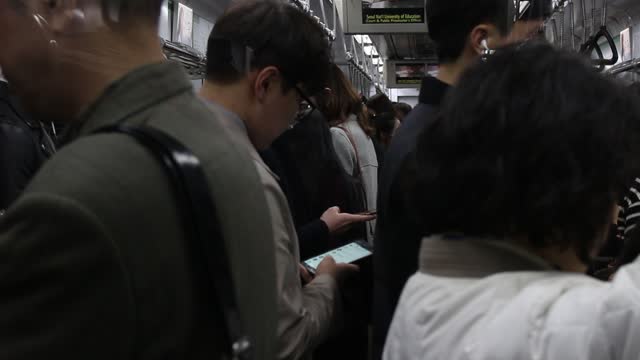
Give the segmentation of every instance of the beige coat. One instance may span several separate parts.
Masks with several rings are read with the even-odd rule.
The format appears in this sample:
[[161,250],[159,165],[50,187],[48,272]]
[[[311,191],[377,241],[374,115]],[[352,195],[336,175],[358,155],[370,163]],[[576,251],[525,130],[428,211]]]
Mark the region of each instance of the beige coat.
[[[331,332],[339,315],[340,300],[336,281],[328,275],[317,276],[310,284],[302,287],[299,271],[300,258],[298,240],[286,197],[277,182],[277,177],[263,161],[251,143],[244,124],[236,115],[226,116],[228,129],[233,135],[233,140],[242,145],[249,151],[262,181],[271,215],[273,236],[276,240],[276,264],[278,303],[278,344],[277,355],[278,359],[293,359],[310,358],[312,352]],[[212,107],[218,111],[226,111],[213,103]]]

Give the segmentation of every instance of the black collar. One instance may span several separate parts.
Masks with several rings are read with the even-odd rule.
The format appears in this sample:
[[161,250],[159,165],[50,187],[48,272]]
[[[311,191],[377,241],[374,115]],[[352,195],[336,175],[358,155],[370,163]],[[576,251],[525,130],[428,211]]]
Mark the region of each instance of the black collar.
[[14,114],[16,119],[20,120],[30,128],[32,129],[36,129],[40,127],[39,123],[35,121],[30,120],[21,107],[17,105],[18,103],[16,98],[12,96],[7,82],[0,81],[0,102],[4,102],[8,107]]
[[434,77],[426,76],[422,81],[419,98],[419,102],[423,104],[433,105],[438,106],[442,103],[443,98],[451,86],[441,81]]
[[8,103],[9,99],[9,90],[8,83],[4,82],[5,81],[0,81],[0,100],[7,101]]

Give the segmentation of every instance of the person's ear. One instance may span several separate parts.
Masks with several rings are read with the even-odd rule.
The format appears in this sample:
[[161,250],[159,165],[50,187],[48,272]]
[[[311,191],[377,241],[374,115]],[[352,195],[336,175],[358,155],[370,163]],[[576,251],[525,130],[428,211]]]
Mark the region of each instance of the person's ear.
[[253,88],[255,98],[260,102],[264,102],[272,91],[275,89],[281,89],[281,80],[280,71],[276,67],[272,66],[268,66],[260,70],[254,75]]
[[487,25],[482,24],[477,26],[473,28],[469,36],[469,40],[470,46],[473,50],[474,53],[480,56],[489,48],[489,33]]
[[476,54],[481,55],[485,54],[488,50],[493,50],[500,46],[501,42],[500,40],[501,38],[500,33],[497,28],[493,25],[487,24],[480,24],[473,28],[469,36],[469,40],[470,46]]

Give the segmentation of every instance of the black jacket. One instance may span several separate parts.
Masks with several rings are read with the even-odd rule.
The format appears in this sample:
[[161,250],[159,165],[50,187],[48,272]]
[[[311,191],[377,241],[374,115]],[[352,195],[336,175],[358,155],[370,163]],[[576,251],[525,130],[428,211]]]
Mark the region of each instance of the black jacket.
[[374,359],[381,358],[384,342],[400,295],[406,281],[418,269],[418,256],[422,235],[417,226],[409,220],[405,210],[402,189],[399,188],[399,179],[403,164],[408,155],[415,149],[417,139],[427,124],[436,117],[441,102],[449,86],[432,77],[423,80],[420,96],[420,102],[405,119],[393,138],[385,156],[385,161],[381,169],[378,198],[378,213],[374,257]]
[[40,124],[29,119],[24,114],[9,93],[8,84],[0,81],[0,210],[6,209],[21,193],[42,164],[54,151],[53,143]]
[[[299,224],[294,220],[296,223],[296,231],[300,247],[300,256],[302,261],[326,252],[330,234],[327,225],[319,217],[304,224]],[[279,154],[271,148],[260,152],[260,156],[269,167],[278,177],[278,182],[287,199],[290,209],[295,209],[297,203],[301,201],[304,203],[303,199],[296,198],[297,194],[290,186],[289,176],[291,175],[285,168]]]
[[286,132],[275,141],[270,150],[261,154],[264,160],[280,178],[279,182],[287,197],[299,238],[301,259],[305,259],[316,256],[353,240],[364,238],[364,224],[352,227],[347,233],[336,236],[330,236],[327,227],[319,218],[329,207],[338,206],[343,212],[356,213],[364,211],[363,199],[356,196],[357,190],[352,180],[341,167],[334,150],[329,126],[325,117],[317,110],[303,117],[296,126]]

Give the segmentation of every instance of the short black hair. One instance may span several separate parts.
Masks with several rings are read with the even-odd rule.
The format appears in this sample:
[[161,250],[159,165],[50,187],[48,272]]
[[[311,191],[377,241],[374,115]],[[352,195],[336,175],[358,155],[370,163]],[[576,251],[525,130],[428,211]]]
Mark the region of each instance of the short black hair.
[[228,84],[239,80],[243,75],[232,64],[229,46],[225,46],[221,39],[228,41],[231,46],[250,47],[253,51],[253,59],[250,65],[253,69],[276,65],[291,86],[301,83],[309,94],[314,95],[322,90],[327,82],[331,61],[331,51],[328,37],[318,22],[295,6],[283,1],[262,0],[245,2],[231,7],[216,23],[210,36],[207,53],[207,79],[213,82]]
[[376,114],[389,113],[395,113],[394,109],[393,104],[386,94],[380,93],[373,96],[368,100],[366,104],[369,109],[373,110]]
[[640,83],[636,82],[635,82],[628,86],[629,91],[634,95],[638,97],[640,97]]
[[500,30],[503,35],[508,33],[513,20],[510,16],[513,10],[513,0],[427,0],[427,20],[429,35],[436,45],[436,50],[441,63],[453,62],[460,57],[471,32],[476,26],[485,23],[493,24]]
[[400,112],[405,116],[409,114],[412,110],[412,106],[406,103],[399,102],[399,103],[394,104],[394,108],[396,112]]
[[598,74],[581,58],[576,55],[554,49],[550,45],[537,43],[507,47],[484,62],[479,62],[463,75],[457,88],[449,93],[443,104],[442,112],[419,137],[417,148],[405,163],[401,181],[409,214],[413,214],[426,235],[456,232],[472,237],[490,237],[498,239],[528,239],[533,247],[541,248],[554,245],[574,249],[581,260],[587,263],[591,251],[601,245],[595,239],[604,239],[604,231],[608,230],[616,200],[630,174],[633,155],[637,147],[633,142],[634,124],[640,117],[640,106],[623,88]]

